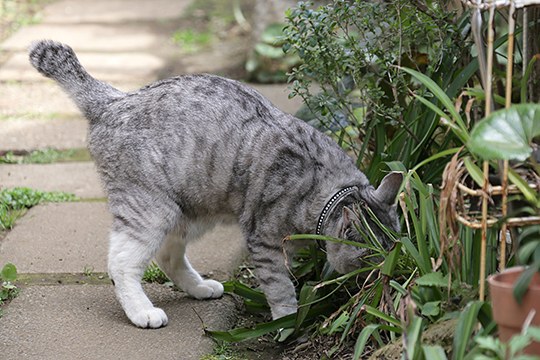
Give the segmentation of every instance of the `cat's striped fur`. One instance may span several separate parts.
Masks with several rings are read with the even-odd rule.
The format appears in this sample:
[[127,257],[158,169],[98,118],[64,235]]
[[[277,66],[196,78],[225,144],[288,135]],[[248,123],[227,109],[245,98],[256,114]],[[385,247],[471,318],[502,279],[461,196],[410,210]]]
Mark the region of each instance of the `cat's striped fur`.
[[[331,197],[342,188],[355,185],[357,189],[340,201],[324,222],[324,233],[333,236],[345,236],[356,241],[362,241],[351,225],[350,214],[345,207],[361,201],[367,203],[382,222],[397,231],[398,221],[393,203],[401,181],[401,174],[389,174],[378,189],[373,188],[351,159],[328,137],[305,123],[279,110],[258,92],[241,83],[212,75],[187,75],[157,82],[134,92],[124,93],[90,76],[82,67],[70,46],[46,40],[32,44],[29,60],[40,73],[57,81],[71,97],[89,121],[88,145],[108,194],[110,210],[114,219],[110,238],[109,273],[114,282],[117,296],[130,320],[137,326],[154,328],[167,324],[167,317],[163,311],[153,306],[142,290],[140,279],[148,262],[156,255],[160,266],[175,283],[196,298],[214,298],[223,295],[223,286],[216,281],[203,279],[193,270],[184,254],[186,244],[220,221],[236,220],[242,229],[259,281],[271,307],[273,317],[278,318],[296,311],[296,297],[282,249],[282,239],[289,234],[314,232],[320,212]],[[327,245],[328,260],[339,271],[344,272],[359,267],[364,250],[333,243]],[[382,243],[389,241],[380,233]]]

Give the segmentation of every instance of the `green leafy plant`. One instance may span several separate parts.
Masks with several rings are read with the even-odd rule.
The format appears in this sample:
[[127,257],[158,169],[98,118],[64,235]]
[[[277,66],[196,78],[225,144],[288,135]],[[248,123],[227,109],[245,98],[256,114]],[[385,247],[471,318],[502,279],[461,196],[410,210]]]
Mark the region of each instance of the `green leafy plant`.
[[[402,322],[403,332],[403,350],[401,354],[402,358],[413,360],[444,360],[451,359],[455,360],[474,359],[480,354],[482,354],[482,350],[476,341],[481,338],[490,337],[496,327],[492,320],[490,303],[478,301],[472,301],[466,305],[459,314],[452,314],[454,320],[443,320],[442,327],[452,326],[449,331],[444,330],[451,335],[450,339],[443,339],[431,336],[429,322],[416,311],[413,302],[409,302],[406,308],[406,319]],[[386,358],[387,353],[375,353],[376,358]],[[395,352],[390,356],[395,357]]]
[[[475,182],[483,178],[474,163],[475,155],[460,149],[469,143],[472,127],[483,114],[478,105],[463,106],[463,96],[482,97],[482,91],[477,89],[478,62],[470,57],[470,43],[467,34],[468,14],[459,17],[447,9],[443,2],[421,1],[372,2],[336,0],[318,8],[306,2],[288,11],[283,49],[288,53],[297,55],[303,62],[290,73],[291,96],[301,96],[306,106],[300,117],[333,137],[343,148],[356,157],[358,166],[375,184],[387,169],[407,173],[407,181],[399,203],[402,213],[402,234],[392,234],[396,246],[388,252],[367,241],[364,245],[386,260],[381,263],[369,263],[351,273],[340,276],[328,271],[323,254],[314,246],[301,251],[298,258],[292,262],[291,271],[298,280],[299,310],[297,314],[274,322],[262,323],[253,328],[210,333],[227,341],[237,341],[278,331],[276,339],[285,341],[303,334],[332,340],[323,355],[330,358],[345,354],[355,359],[366,358],[372,350],[403,336],[408,358],[423,359],[461,359],[478,347],[474,340],[478,335],[486,336],[494,331],[489,305],[472,301],[477,296],[480,264],[479,253],[480,233],[465,227],[457,227],[457,242],[444,242],[440,236],[447,231],[439,221],[438,211],[443,199],[439,190],[443,171],[449,158],[454,155],[464,158]],[[422,342],[422,332],[433,324],[458,317],[455,340],[452,349]],[[265,311],[267,306],[262,293],[238,283],[225,286],[230,291],[241,295],[251,311]],[[487,272],[494,272],[497,267],[497,232],[489,231],[488,237]],[[311,235],[292,235],[289,240],[344,241]],[[406,300],[416,307],[407,320],[402,316]],[[503,36],[496,41],[497,49],[506,42]],[[320,84],[320,92],[314,91],[313,83]],[[470,90],[459,95],[464,86]]]
[[7,152],[7,153],[1,156],[0,157],[0,163],[5,164],[14,164],[18,163],[18,160],[12,152]]
[[492,320],[491,309],[488,302],[474,301],[468,304],[458,316],[453,338],[452,348],[445,348],[438,344],[426,343],[423,337],[426,330],[426,322],[419,316],[411,312],[411,318],[403,331],[407,334],[403,354],[407,359],[416,360],[445,360],[449,359],[458,360],[494,360],[517,359],[524,360],[535,359],[535,356],[523,354],[523,350],[534,340],[540,340],[540,328],[528,327],[520,334],[514,336],[506,343],[500,341],[495,335],[496,326]]
[[0,229],[4,230],[8,230],[12,228],[17,218],[23,215],[26,210],[42,202],[60,202],[73,201],[77,199],[76,195],[62,192],[46,192],[35,190],[28,188],[9,188],[9,189],[0,189]]
[[472,152],[484,159],[491,160],[525,160],[531,156],[533,150],[531,146],[533,139],[540,135],[540,105],[534,104],[519,104],[513,106],[508,109],[502,109],[491,114],[475,126],[471,132],[471,138],[467,145]]
[[90,277],[93,276],[94,272],[94,267],[92,266],[85,265],[83,268],[83,272],[84,276]]
[[145,270],[143,275],[142,280],[149,283],[155,283],[164,284],[170,282],[170,280],[165,274],[159,267],[156,263],[152,262]]
[[[19,290],[13,283],[17,278],[17,271],[16,266],[10,263],[6,263],[3,267],[0,273],[0,305],[16,297],[19,291]],[[0,310],[0,316],[3,314]]]
[[[408,30],[424,28],[433,18],[422,23],[409,3],[399,2],[400,16],[396,15],[397,7],[361,2],[335,1],[329,5],[314,9],[303,3],[288,13],[285,50],[295,52],[305,62],[291,73],[292,95],[302,96],[310,111],[305,120],[330,133],[343,147],[357,156],[357,163],[375,183],[383,168],[408,173],[406,191],[400,202],[404,215],[403,234],[393,234],[396,246],[390,251],[378,248],[375,242],[362,244],[386,260],[382,263],[371,263],[351,273],[340,276],[327,271],[323,255],[315,246],[301,252],[292,270],[299,282],[299,311],[297,315],[258,325],[254,328],[209,333],[225,341],[237,341],[281,330],[276,337],[281,341],[308,333],[335,339],[325,355],[331,357],[353,349],[352,358],[365,358],[373,347],[379,347],[414,329],[403,326],[399,316],[401,300],[409,296],[418,304],[422,318],[413,328],[422,328],[441,319],[474,296],[478,280],[475,236],[473,232],[463,231],[464,253],[474,261],[452,264],[444,254],[447,249],[441,248],[437,215],[439,193],[436,186],[426,184],[430,180],[439,180],[445,164],[444,158],[455,154],[468,139],[468,128],[452,101],[462,86],[472,79],[478,64],[463,68],[452,62],[438,62],[427,67],[419,64],[411,73],[397,66],[400,58],[411,54],[414,44],[405,51],[389,38],[386,42],[361,43],[360,34],[381,32],[374,28],[373,14],[382,18],[381,22],[399,22],[408,14],[420,23],[408,24]],[[234,284],[228,290],[243,296],[249,309],[264,311],[266,304],[261,292]],[[292,235],[290,240],[344,241],[311,235]],[[390,52],[394,55],[382,64],[365,61]],[[311,94],[309,86],[314,79],[324,88],[321,94]],[[424,75],[423,82],[410,79],[426,70],[435,81]],[[386,30],[396,39],[412,41],[400,32],[401,38]],[[413,36],[430,36],[427,29]],[[441,113],[448,120],[444,123],[440,122]],[[426,350],[436,353],[439,349],[431,347]],[[455,24],[447,23],[445,29],[451,29]],[[439,271],[432,276],[435,267]]]
[[[345,333],[346,328],[351,328],[357,320],[357,316],[364,305],[376,305],[378,295],[382,290],[383,282],[379,275],[375,275],[375,286],[364,292],[358,292],[356,281],[383,266],[367,259],[365,267],[344,275],[338,275],[329,269],[324,260],[324,255],[318,247],[314,245],[301,251],[298,258],[293,262],[291,271],[295,274],[295,278],[301,283],[299,295],[299,309],[297,314],[288,316],[271,322],[258,324],[254,329],[235,329],[224,332],[208,332],[215,338],[225,341],[239,341],[259,336],[280,330],[278,341],[284,341],[292,335],[296,336],[321,326],[319,331],[334,334]],[[248,311],[256,313],[269,310],[263,293],[256,289],[251,288],[235,280],[224,284],[226,292],[234,293],[243,297]],[[392,272],[393,268],[389,263],[395,264],[395,257],[390,255],[394,252],[399,252],[400,244],[390,251],[385,249],[372,234],[366,234],[368,244],[350,243],[355,246],[363,246],[373,251],[373,259],[389,258],[385,271]],[[347,242],[345,240],[315,235],[292,235],[285,241],[314,240],[338,242]],[[321,316],[331,318],[326,324],[315,324]],[[345,316],[344,313],[355,314],[355,316]],[[374,306],[372,311],[378,315]],[[357,293],[350,297],[351,293]]]
[[[356,244],[371,249],[374,253],[373,259],[384,258],[382,263],[372,263],[368,260],[365,266],[345,275],[338,275],[330,271],[324,260],[324,254],[315,246],[301,250],[292,264],[292,271],[299,284],[299,311],[296,316],[292,315],[275,321],[258,323],[254,328],[241,328],[223,332],[209,331],[210,335],[222,341],[236,342],[269,334],[276,334],[276,340],[286,341],[306,333],[332,339],[326,356],[332,356],[352,350],[350,356],[355,359],[365,358],[371,349],[390,342],[410,330],[403,327],[399,314],[402,300],[407,297],[414,301],[423,320],[422,327],[443,319],[448,312],[455,311],[475,295],[475,277],[463,277],[456,274],[473,272],[471,268],[475,263],[464,263],[462,268],[456,268],[449,282],[452,267],[444,260],[437,272],[433,272],[432,260],[441,257],[436,211],[437,197],[434,187],[421,183],[417,174],[411,174],[410,191],[404,199],[403,206],[410,224],[405,226],[405,234],[390,234],[396,245],[390,250],[380,248],[377,241],[366,234],[368,241],[364,244]],[[248,312],[255,313],[268,312],[268,307],[263,293],[239,282],[225,282],[225,292],[235,293],[243,298]],[[288,241],[340,241],[344,240],[315,235],[291,235]],[[463,284],[463,280],[472,283]]]

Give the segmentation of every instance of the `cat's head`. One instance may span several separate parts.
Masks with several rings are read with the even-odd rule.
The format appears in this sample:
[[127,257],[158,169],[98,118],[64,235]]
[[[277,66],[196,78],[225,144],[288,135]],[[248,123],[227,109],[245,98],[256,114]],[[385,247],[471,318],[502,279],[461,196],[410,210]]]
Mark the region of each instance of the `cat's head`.
[[[403,179],[402,173],[392,172],[385,177],[378,188],[368,187],[361,193],[362,201],[344,207],[336,224],[337,237],[364,244],[369,243],[365,237],[367,233],[371,231],[382,245],[388,250],[393,243],[373,218],[373,214],[385,227],[396,232],[400,230],[399,220],[397,214],[395,200]],[[373,254],[372,250],[334,242],[327,242],[326,245],[328,262],[340,273],[347,273],[366,265],[366,260],[372,262],[380,261],[383,259],[369,258]]]

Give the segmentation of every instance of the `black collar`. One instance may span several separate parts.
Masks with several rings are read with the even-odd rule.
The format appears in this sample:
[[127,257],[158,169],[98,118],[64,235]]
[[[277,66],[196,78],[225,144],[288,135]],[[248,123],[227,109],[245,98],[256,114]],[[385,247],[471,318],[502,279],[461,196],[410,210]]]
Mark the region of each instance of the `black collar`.
[[342,189],[335,193],[326,204],[321,212],[317,222],[316,230],[315,235],[321,235],[323,228],[325,222],[328,214],[334,209],[336,204],[352,192],[358,189],[356,186],[351,186]]

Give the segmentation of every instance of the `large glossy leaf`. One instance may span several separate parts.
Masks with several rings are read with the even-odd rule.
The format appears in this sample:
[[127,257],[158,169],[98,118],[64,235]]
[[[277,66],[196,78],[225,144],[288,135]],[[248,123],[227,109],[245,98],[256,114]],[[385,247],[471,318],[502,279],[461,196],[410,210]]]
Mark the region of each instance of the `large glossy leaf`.
[[468,143],[468,147],[472,152],[477,154],[486,160],[509,159],[524,160],[529,157],[532,151],[530,144],[532,139],[536,136],[540,135],[540,105],[534,104],[520,104],[493,113],[478,123],[472,130],[470,139]]

